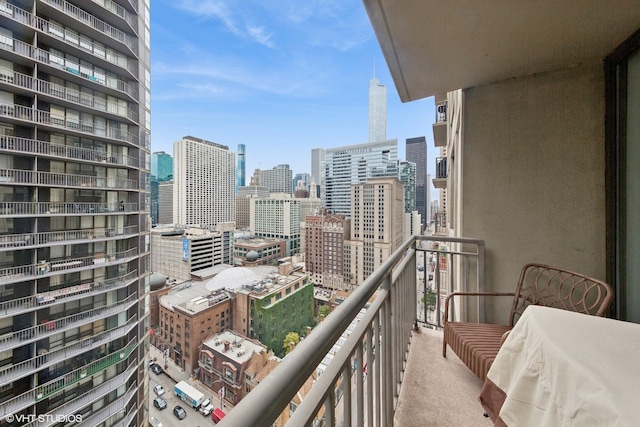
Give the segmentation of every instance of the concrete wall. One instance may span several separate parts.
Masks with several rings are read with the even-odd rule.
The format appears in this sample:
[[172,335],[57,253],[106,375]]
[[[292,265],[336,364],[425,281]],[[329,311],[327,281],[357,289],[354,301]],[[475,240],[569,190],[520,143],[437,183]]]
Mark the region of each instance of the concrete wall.
[[[486,275],[488,291],[514,291],[521,267],[528,262],[548,263],[581,272],[601,279],[605,279],[605,213],[604,74],[602,63],[595,63],[464,90],[464,130],[462,189],[462,236],[484,238],[487,250]],[[502,303],[487,306],[488,320],[505,321],[510,308],[510,298],[502,298]]]

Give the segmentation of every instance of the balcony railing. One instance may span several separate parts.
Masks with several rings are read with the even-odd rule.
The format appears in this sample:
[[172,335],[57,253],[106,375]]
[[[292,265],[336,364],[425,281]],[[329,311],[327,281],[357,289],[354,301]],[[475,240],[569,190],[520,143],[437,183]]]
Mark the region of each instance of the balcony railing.
[[61,11],[65,14],[71,16],[79,21],[117,41],[125,45],[137,56],[138,52],[138,47],[136,41],[127,34],[120,30],[95,17],[83,10],[64,0],[40,0],[43,2]]
[[138,120],[138,113],[134,110],[86,93],[59,85],[11,70],[0,68],[0,77],[4,83],[12,84],[18,87],[25,88],[34,92],[47,95],[102,112],[106,112],[119,117],[125,117],[137,124]]
[[447,157],[437,157],[436,160],[436,178],[439,179],[446,179],[448,175],[447,168]]
[[115,265],[130,261],[138,255],[137,248],[133,248],[125,251],[105,254],[103,253],[81,258],[52,260],[48,261],[44,260],[36,264],[25,265],[13,267],[0,268],[0,284],[4,284],[18,282],[35,279],[39,277],[47,277],[51,275],[65,274],[74,271],[83,270],[88,268],[99,268],[111,265]]
[[[102,397],[112,392],[120,386],[124,385],[133,374],[137,372],[137,361],[135,358],[128,366],[125,371],[91,389],[91,390],[47,413],[44,421],[37,420],[25,425],[24,427],[48,427],[55,424],[57,419],[62,419],[64,415],[74,414],[84,407]],[[29,396],[31,399],[27,405],[23,405],[23,408],[29,406],[29,404],[35,403],[35,389],[27,393],[33,393],[33,396]],[[2,413],[2,406],[0,406],[0,416],[10,413],[16,412],[16,410]]]
[[97,282],[81,284],[46,292],[41,292],[34,295],[2,302],[0,304],[0,313],[4,315],[12,315],[36,310],[43,307],[75,300],[77,299],[95,295],[124,287],[137,278],[137,269],[124,275]]
[[[101,425],[103,422],[126,409],[128,403],[137,392],[137,386],[134,382],[124,394],[123,396],[110,403],[104,408],[88,417],[83,419],[79,426],[92,426],[90,427]],[[122,424],[111,423],[108,425],[121,425],[124,427],[128,427],[131,421],[129,418],[129,423],[126,423],[126,419],[136,412],[136,408],[134,405],[123,418]]]
[[[476,289],[484,290],[484,244],[481,240],[438,237],[413,237],[405,243],[324,320],[254,389],[236,405],[219,424],[221,427],[243,425],[272,425],[284,411],[288,410],[290,402],[310,377],[314,377],[317,368],[341,336],[345,334],[361,311],[366,308],[365,313],[312,386],[287,423],[292,426],[334,425],[339,421],[343,425],[393,425],[395,407],[403,380],[404,366],[410,345],[411,331],[417,320],[417,252],[421,251],[421,242],[444,241],[463,246],[473,245],[478,249],[473,256],[476,266]],[[456,251],[465,261],[471,263],[463,251]],[[469,288],[469,283],[459,283],[459,288]],[[471,279],[461,274],[461,280]]]
[[51,187],[76,187],[89,188],[130,190],[138,188],[137,181],[128,179],[118,178],[100,177],[88,175],[76,175],[72,174],[10,169],[0,169],[0,184],[22,184]]
[[95,162],[118,165],[131,166],[137,166],[138,162],[136,158],[129,156],[78,147],[57,144],[50,142],[11,136],[0,136],[0,150],[10,150],[13,152],[21,152],[29,155],[38,154],[57,157],[61,158]]
[[435,122],[438,123],[443,123],[447,121],[447,101],[445,100],[443,101],[437,102],[435,106],[436,116]]
[[86,203],[48,202],[0,202],[0,217],[11,216],[45,216],[70,215],[76,215],[91,214],[89,215],[116,213],[132,213],[138,211],[138,205],[134,203]]
[[130,317],[125,324],[86,338],[73,344],[67,346],[13,365],[3,367],[0,373],[0,385],[8,384],[20,378],[42,369],[52,366],[63,361],[79,355],[110,342],[118,338],[125,336],[137,324],[136,315]]
[[124,311],[137,302],[137,294],[135,291],[125,299],[112,304],[97,308],[58,319],[46,321],[40,325],[27,328],[0,336],[0,351],[4,351],[24,345],[72,328],[76,328],[84,324],[99,320]]
[[137,96],[137,92],[134,86],[115,78],[101,74],[96,74],[88,68],[81,69],[79,64],[68,60],[63,57],[58,56],[47,51],[33,46],[17,39],[1,36],[0,39],[0,48],[14,53],[18,55],[44,64],[50,66],[64,70],[69,73],[82,77],[88,80],[106,87],[125,93],[135,100]]
[[137,136],[132,133],[123,130],[119,128],[107,126],[96,126],[94,122],[81,121],[78,119],[65,116],[58,116],[46,111],[20,105],[0,103],[0,116],[9,117],[13,117],[17,119],[69,130],[101,137],[137,144],[138,140]]
[[110,55],[105,55],[105,48],[101,45],[97,45],[91,40],[75,32],[70,32],[64,28],[54,24],[13,5],[5,3],[1,10],[7,15],[12,17],[14,21],[24,24],[45,34],[48,34],[64,41],[66,43],[78,47],[94,56],[119,67],[128,70],[134,78],[137,77],[137,68],[134,62],[130,60],[124,55],[120,55],[115,52]]
[[113,353],[92,362],[82,367],[65,374],[65,375],[55,379],[36,388],[36,400],[42,400],[60,391],[89,377],[123,361],[134,351],[137,346],[137,340],[132,340],[123,348]]

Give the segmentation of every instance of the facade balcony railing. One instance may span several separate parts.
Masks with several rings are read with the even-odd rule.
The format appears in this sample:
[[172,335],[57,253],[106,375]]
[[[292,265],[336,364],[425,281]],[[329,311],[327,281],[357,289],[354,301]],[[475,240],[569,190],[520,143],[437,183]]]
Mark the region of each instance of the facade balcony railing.
[[138,52],[137,40],[131,37],[124,32],[112,26],[70,3],[64,0],[40,0],[41,2],[59,10],[66,15],[70,16],[97,31],[127,46],[134,55],[137,56]]
[[137,347],[137,340],[132,340],[124,347],[108,355],[89,363],[82,367],[67,373],[60,377],[51,381],[41,385],[36,388],[36,400],[38,401],[46,398],[60,391],[85,379],[103,371],[114,365],[126,360],[129,356]]
[[12,136],[0,136],[0,151],[9,150],[13,153],[18,152],[28,155],[39,154],[63,159],[89,161],[105,164],[128,166],[137,166],[138,162],[136,158],[129,156],[72,146],[57,144],[50,142]]
[[116,127],[104,126],[98,126],[93,122],[82,121],[77,118],[73,118],[65,116],[58,116],[46,111],[20,105],[0,103],[0,117],[10,117],[25,121],[46,125],[56,128],[60,128],[99,137],[128,142],[133,144],[137,144],[138,140],[137,136],[129,132]]
[[16,331],[0,336],[0,351],[4,351],[22,346],[28,343],[36,341],[72,328],[76,328],[84,324],[99,320],[124,311],[137,303],[137,294],[135,291],[125,299],[109,305],[93,309],[58,319],[45,321],[41,324],[36,326]]
[[138,255],[137,248],[133,248],[128,250],[120,252],[105,254],[97,254],[87,257],[46,261],[42,261],[36,264],[0,268],[0,284],[14,283],[29,280],[83,270],[121,264],[129,261],[133,259]]
[[96,45],[92,40],[80,35],[75,32],[71,32],[60,26],[54,24],[31,13],[6,2],[0,9],[6,15],[10,16],[15,21],[30,27],[42,33],[50,35],[76,48],[79,48],[95,57],[129,71],[132,77],[137,78],[137,67],[134,61],[129,60],[126,56],[113,52],[106,52],[105,48],[101,45]]
[[22,41],[4,36],[0,36],[0,49],[12,52],[24,58],[28,58],[37,62],[63,70],[68,73],[81,77],[96,84],[130,96],[132,100],[136,101],[137,92],[133,86],[121,80],[102,74],[98,74],[88,67],[81,67],[78,63],[67,60],[63,57],[51,53],[46,50],[35,47]]
[[37,294],[7,301],[0,302],[0,314],[7,316],[36,310],[56,304],[64,303],[86,297],[96,295],[113,290],[128,286],[133,281],[137,279],[137,269],[126,274],[100,281],[70,286],[51,291],[37,293]]
[[435,106],[436,116],[435,123],[442,123],[447,122],[447,101],[445,100],[443,101],[437,102]]
[[132,330],[137,323],[137,318],[134,314],[125,324],[86,338],[82,340],[67,346],[38,356],[16,364],[3,367],[0,371],[0,385],[10,384],[16,380],[45,368],[52,366],[101,346],[124,336]]
[[[129,427],[137,415],[138,412],[138,408],[134,405],[132,405],[130,409],[126,415],[118,422],[114,425],[118,427]],[[96,425],[94,424],[86,424],[82,423],[81,425],[83,426]]]
[[10,216],[41,216],[74,215],[81,215],[88,214],[92,215],[118,213],[116,214],[129,213],[133,213],[138,211],[138,205],[135,203],[96,203],[62,202],[0,202],[0,218]]
[[0,68],[0,81],[4,83],[11,84],[17,87],[28,89],[37,93],[46,95],[61,99],[80,106],[87,107],[100,112],[105,112],[112,115],[116,118],[121,117],[127,118],[134,124],[138,124],[138,113],[133,109],[110,102],[103,98],[99,98],[80,91],[55,84],[7,69]]
[[[83,420],[77,425],[82,426],[90,426],[92,427],[100,425],[107,420],[121,412],[125,411],[128,403],[137,394],[137,386],[134,382],[123,395],[103,408],[87,417],[83,417]],[[136,414],[137,409],[134,405],[124,416],[121,423],[110,423],[107,425],[129,427],[130,423],[132,420],[131,416]]]
[[134,33],[137,33],[138,23],[137,19],[122,6],[112,0],[91,0],[95,3],[103,7],[107,11],[117,16],[126,22]]
[[127,190],[138,189],[137,181],[133,180],[120,178],[100,177],[85,175],[77,175],[71,174],[11,169],[0,169],[0,184],[4,185],[11,184],[19,184],[31,186],[62,187],[74,187],[104,189]]
[[[110,379],[101,383],[95,387],[76,398],[68,402],[57,407],[45,415],[44,421],[38,421],[37,416],[35,420],[23,426],[25,427],[47,427],[56,424],[56,420],[61,419],[66,415],[76,413],[83,408],[95,401],[111,393],[119,387],[127,383],[128,379],[137,372],[137,361],[135,358],[128,366],[126,370]],[[16,410],[3,412],[4,408],[0,404],[0,417],[10,413],[14,413],[35,403],[35,389],[24,394],[30,394],[22,401],[25,401],[20,408]]]
[[[422,252],[425,260],[429,257],[427,250],[420,248],[431,241],[446,242],[453,246],[476,246],[476,252],[471,254],[461,251],[456,252],[470,268],[460,279],[469,281],[458,285],[463,289],[471,288],[472,276],[476,278],[475,290],[484,290],[484,242],[476,239],[425,237],[414,236],[401,246],[342,303],[328,316],[262,381],[235,406],[218,425],[222,427],[245,425],[272,425],[282,413],[289,410],[291,401],[311,376],[315,377],[322,361],[341,337],[346,338],[329,363],[317,378],[287,422],[286,426],[345,425],[393,425],[395,407],[403,382],[404,369],[411,343],[412,330],[417,321],[418,286],[417,281],[418,253]],[[353,322],[359,315],[360,319],[353,328]]]

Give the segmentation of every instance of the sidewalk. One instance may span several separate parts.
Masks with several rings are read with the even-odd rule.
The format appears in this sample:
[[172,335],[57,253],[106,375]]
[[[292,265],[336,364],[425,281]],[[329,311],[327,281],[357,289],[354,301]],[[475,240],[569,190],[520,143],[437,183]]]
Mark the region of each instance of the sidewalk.
[[198,380],[194,378],[190,378],[188,373],[175,364],[170,358],[168,358],[165,366],[165,360],[161,350],[152,345],[151,344],[149,356],[151,360],[156,359],[155,363],[159,364],[163,369],[166,375],[176,383],[181,381],[185,381],[204,394],[205,398],[209,398],[214,406],[220,408],[227,412],[232,409],[232,405],[225,401],[221,403],[217,393],[205,386]]

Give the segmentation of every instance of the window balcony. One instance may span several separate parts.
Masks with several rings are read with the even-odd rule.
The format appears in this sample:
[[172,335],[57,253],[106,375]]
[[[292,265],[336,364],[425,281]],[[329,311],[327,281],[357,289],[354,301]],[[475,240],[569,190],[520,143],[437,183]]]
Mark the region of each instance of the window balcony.
[[39,370],[52,366],[106,344],[114,340],[122,337],[129,333],[137,324],[137,317],[134,315],[124,324],[84,339],[59,349],[48,352],[22,362],[13,365],[5,366],[0,370],[0,385],[10,384],[18,379],[36,372]]
[[[95,45],[93,41],[81,34],[74,33],[69,32],[63,28],[13,5],[7,3],[6,10],[7,14],[16,22],[24,24],[42,33],[63,41],[66,44],[89,54],[88,58],[98,58],[106,63],[106,68],[117,73],[122,69],[126,69],[133,78],[137,78],[137,68],[134,61],[129,60],[126,56],[117,54],[109,55],[105,55],[105,48],[101,45]],[[110,65],[117,65],[116,69]]]
[[76,20],[81,22],[98,32],[105,35],[109,38],[125,45],[136,57],[138,53],[137,41],[124,32],[112,26],[70,3],[64,0],[41,0],[41,2],[58,10],[62,15],[55,20],[64,21],[65,17],[71,17]]
[[58,319],[46,321],[40,325],[16,331],[0,336],[0,351],[4,351],[19,347],[31,342],[33,342],[73,328],[77,328],[81,326],[125,311],[137,303],[137,293],[135,292],[126,298],[113,304],[101,307],[76,314]]
[[[423,334],[413,332],[417,320],[422,319],[436,329],[441,323],[442,296],[454,287],[451,274],[446,274],[447,266],[455,262],[462,266],[460,278],[464,283],[455,284],[456,288],[472,291],[484,291],[484,244],[482,240],[442,237],[414,237],[406,242],[327,317],[259,384],[228,413],[219,426],[250,425],[272,425],[282,413],[288,414],[291,401],[311,377],[314,381],[310,390],[288,420],[287,426],[325,425],[429,425],[429,419],[441,421],[441,425],[483,425],[489,424],[477,399],[481,386],[480,380],[452,355],[443,359],[441,331],[422,328]],[[424,265],[433,275],[433,284],[426,278],[436,295],[433,313],[420,305],[419,298],[427,290],[426,283],[418,281],[417,269],[420,265],[420,259],[424,259]],[[437,404],[443,394],[452,399],[440,409]],[[478,303],[477,316],[483,319],[483,312]],[[330,354],[334,355],[325,366],[321,363]],[[434,398],[431,403],[424,396]],[[353,332],[345,334],[351,326]],[[340,347],[334,345],[342,339]],[[447,243],[436,246],[434,242]]]
[[5,151],[9,151],[12,153],[21,153],[25,155],[32,155],[36,154],[46,157],[73,160],[81,160],[84,162],[89,162],[112,165],[131,166],[138,166],[138,161],[135,157],[89,149],[52,143],[47,141],[43,141],[12,136],[0,136],[0,152]]
[[122,190],[133,190],[138,188],[137,181],[128,179],[101,177],[86,175],[79,175],[25,170],[5,169],[0,169],[0,182],[4,185],[12,184],[34,186],[44,186],[49,188],[62,187],[73,187],[86,189],[88,188]]
[[118,95],[123,93],[129,96],[131,100],[136,101],[137,93],[133,85],[121,80],[101,74],[93,74],[81,70],[79,64],[70,62],[64,58],[48,52],[47,50],[41,49],[19,40],[6,37],[0,38],[0,49],[11,52],[22,58],[27,58],[56,69],[65,71],[67,78],[75,76],[79,83],[87,85],[87,82],[94,82],[102,92]]
[[436,118],[434,123],[432,127],[434,138],[434,146],[439,147],[443,147],[447,145],[447,100],[436,103]]
[[[46,414],[45,422],[38,422],[37,420],[25,425],[24,427],[48,427],[55,424],[55,419],[62,419],[65,415],[77,413],[81,409],[95,401],[110,394],[120,386],[126,384],[131,377],[137,372],[138,364],[135,358],[128,366],[125,371],[100,384],[78,397],[66,403],[59,406]],[[36,402],[35,390],[32,390],[1,405],[0,406],[0,416],[17,412],[28,407]]]
[[[121,412],[127,410],[127,405],[137,393],[138,386],[134,383],[129,388],[122,397],[117,398],[117,399],[88,417],[83,417],[83,422],[79,425],[96,426],[100,425],[107,420]],[[123,418],[121,424],[115,423],[111,423],[107,425],[128,427],[130,424],[136,412],[136,408],[134,405]]]
[[29,107],[18,105],[0,103],[0,117],[15,118],[17,123],[22,125],[24,121],[44,125],[53,129],[60,128],[81,134],[88,134],[100,138],[122,141],[137,145],[138,139],[136,135],[118,128],[106,126],[102,127],[95,126],[94,122],[83,122],[76,118],[72,118],[68,116],[59,116],[53,115],[48,111],[40,110]]
[[98,10],[93,9],[96,15],[110,22],[114,22],[114,15],[118,17],[122,21],[128,25],[133,32],[137,34],[138,23],[137,18],[130,13],[122,6],[112,0],[91,0],[100,6],[104,9]]
[[133,340],[123,348],[118,350],[113,353],[96,360],[82,367],[67,373],[60,377],[41,385],[36,388],[36,400],[39,401],[59,392],[68,387],[96,374],[98,374],[107,369],[126,360],[137,347],[137,341]]
[[93,216],[97,214],[106,215],[112,214],[135,213],[139,210],[137,203],[93,203],[63,202],[0,202],[0,218],[5,217],[14,217],[18,216],[23,217],[46,216],[89,215]]
[[0,268],[0,284],[7,284],[36,279],[40,277],[45,277],[84,270],[104,267],[114,265],[124,264],[134,259],[139,255],[136,247],[128,250],[120,252],[105,254],[96,254],[92,256],[71,259],[65,258],[57,260],[45,260],[35,264],[10,267],[4,268]]
[[97,282],[74,285],[51,291],[37,293],[36,295],[5,301],[0,303],[0,313],[3,315],[11,315],[33,311],[56,304],[64,303],[118,289],[122,288],[127,286],[137,279],[137,269],[124,275]]
[[441,189],[445,189],[447,186],[448,169],[447,168],[447,157],[437,157],[436,160],[436,177],[432,179],[433,184],[435,188]]

